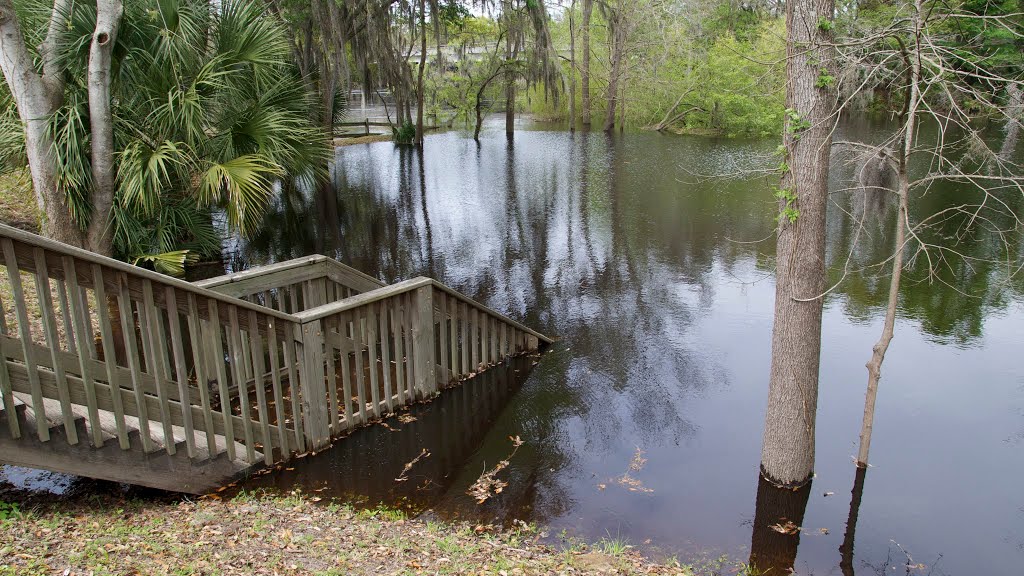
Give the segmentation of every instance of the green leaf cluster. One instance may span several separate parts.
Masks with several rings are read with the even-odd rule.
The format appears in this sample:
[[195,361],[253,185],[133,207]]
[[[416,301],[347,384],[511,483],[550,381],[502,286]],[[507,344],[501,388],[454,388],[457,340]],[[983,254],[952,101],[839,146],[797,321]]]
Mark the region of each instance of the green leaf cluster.
[[[116,166],[116,193],[111,217],[115,254],[126,260],[177,273],[188,259],[219,251],[224,229],[250,234],[258,224],[280,180],[286,176],[311,180],[324,176],[329,149],[325,136],[309,120],[318,107],[292,63],[285,27],[262,0],[223,0],[214,4],[201,0],[142,0],[126,2],[113,54],[111,94]],[[64,104],[50,120],[61,187],[67,192],[68,205],[75,219],[84,226],[92,216],[90,124],[86,81],[91,37],[96,16],[94,3],[72,3],[67,16],[59,57],[67,82]],[[37,36],[46,20],[32,15],[53,8],[43,0],[25,1],[27,37]],[[19,143],[0,139],[3,158],[15,153]],[[224,221],[219,230],[214,221]]]

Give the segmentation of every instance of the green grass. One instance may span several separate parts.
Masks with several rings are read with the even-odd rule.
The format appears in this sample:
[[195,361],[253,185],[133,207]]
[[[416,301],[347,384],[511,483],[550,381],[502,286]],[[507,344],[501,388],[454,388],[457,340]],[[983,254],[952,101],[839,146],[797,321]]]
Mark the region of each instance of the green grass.
[[38,233],[42,219],[37,206],[30,174],[27,168],[20,168],[0,174],[0,222]]
[[627,539],[617,537],[613,539],[609,536],[598,542],[596,546],[602,552],[610,556],[619,557],[623,555],[632,547],[629,543]]

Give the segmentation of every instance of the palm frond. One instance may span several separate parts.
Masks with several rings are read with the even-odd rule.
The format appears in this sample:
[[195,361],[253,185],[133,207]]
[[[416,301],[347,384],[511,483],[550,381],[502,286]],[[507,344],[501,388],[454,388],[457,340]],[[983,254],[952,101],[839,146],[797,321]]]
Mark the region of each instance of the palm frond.
[[198,199],[200,204],[206,206],[221,205],[225,210],[229,225],[239,230],[244,234],[248,234],[264,212],[270,197],[273,179],[282,175],[283,171],[281,167],[264,157],[256,154],[247,154],[222,162],[211,162],[200,178]]

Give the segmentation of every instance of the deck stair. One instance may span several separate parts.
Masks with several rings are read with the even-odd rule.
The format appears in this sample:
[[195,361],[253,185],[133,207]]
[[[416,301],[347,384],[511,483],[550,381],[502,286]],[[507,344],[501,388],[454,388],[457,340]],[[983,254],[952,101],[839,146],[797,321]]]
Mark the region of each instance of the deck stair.
[[529,353],[552,341],[547,337],[424,276],[390,286],[325,256],[301,258],[194,283],[185,282],[0,225],[0,388],[0,462],[189,493],[204,493],[263,467],[285,462],[299,454],[323,449],[354,428],[383,418],[411,402],[430,399],[442,389],[517,355]]

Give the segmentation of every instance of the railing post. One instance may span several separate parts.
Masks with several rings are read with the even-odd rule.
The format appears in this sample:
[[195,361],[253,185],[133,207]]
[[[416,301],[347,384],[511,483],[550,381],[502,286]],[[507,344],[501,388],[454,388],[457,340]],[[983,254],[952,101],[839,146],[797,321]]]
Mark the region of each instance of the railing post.
[[308,448],[315,451],[330,445],[329,414],[325,384],[323,340],[323,333],[321,321],[315,320],[302,324],[300,335],[303,361],[303,369],[300,377],[301,401],[305,434]]
[[434,317],[433,310],[433,286],[429,284],[415,290],[413,302],[413,324],[412,328],[413,336],[416,393],[420,399],[432,396],[437,390],[435,371]]

